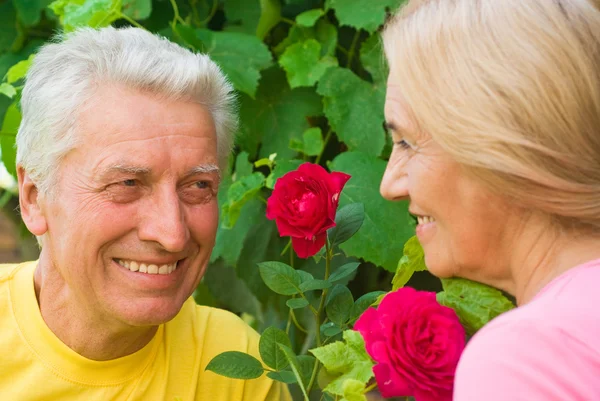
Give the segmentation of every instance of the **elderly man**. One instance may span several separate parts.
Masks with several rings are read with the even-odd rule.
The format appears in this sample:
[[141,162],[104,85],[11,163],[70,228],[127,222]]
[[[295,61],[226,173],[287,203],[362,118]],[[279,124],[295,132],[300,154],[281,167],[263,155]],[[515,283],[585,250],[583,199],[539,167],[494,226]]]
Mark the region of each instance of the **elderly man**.
[[257,354],[258,335],[231,312],[196,306],[191,296],[205,270],[214,244],[218,221],[217,191],[221,166],[227,158],[235,125],[232,89],[216,65],[205,56],[196,54],[142,30],[108,28],[100,30],[79,30],[56,43],[43,47],[32,65],[22,97],[23,121],[17,137],[17,163],[22,217],[29,230],[41,240],[40,261],[0,267],[0,354],[0,392],[2,400],[160,400],[249,401],[290,399],[286,388],[264,377],[253,381],[231,380],[204,370],[208,362],[222,351],[235,350]]

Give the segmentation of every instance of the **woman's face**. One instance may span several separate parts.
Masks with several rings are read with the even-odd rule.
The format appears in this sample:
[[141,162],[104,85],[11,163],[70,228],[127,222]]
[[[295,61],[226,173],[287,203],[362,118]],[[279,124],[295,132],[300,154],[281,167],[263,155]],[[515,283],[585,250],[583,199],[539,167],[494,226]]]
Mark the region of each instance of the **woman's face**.
[[515,210],[498,196],[491,193],[456,162],[427,133],[418,133],[408,114],[400,89],[392,75],[388,82],[385,108],[386,120],[394,142],[394,146],[380,188],[382,196],[389,200],[409,199],[409,211],[418,218],[416,233],[425,253],[426,264],[431,272],[438,277],[459,276],[488,283],[495,283],[506,278],[508,268],[502,259],[515,234]]

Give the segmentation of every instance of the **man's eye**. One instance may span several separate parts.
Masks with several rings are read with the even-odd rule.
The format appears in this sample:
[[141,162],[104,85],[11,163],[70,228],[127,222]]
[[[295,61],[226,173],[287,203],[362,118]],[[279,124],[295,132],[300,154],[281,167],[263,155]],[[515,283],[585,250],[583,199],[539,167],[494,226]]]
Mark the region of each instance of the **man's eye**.
[[199,181],[195,183],[195,186],[200,189],[205,189],[210,188],[210,183],[207,181]]
[[134,179],[129,179],[122,181],[123,186],[132,187],[136,186],[136,180]]

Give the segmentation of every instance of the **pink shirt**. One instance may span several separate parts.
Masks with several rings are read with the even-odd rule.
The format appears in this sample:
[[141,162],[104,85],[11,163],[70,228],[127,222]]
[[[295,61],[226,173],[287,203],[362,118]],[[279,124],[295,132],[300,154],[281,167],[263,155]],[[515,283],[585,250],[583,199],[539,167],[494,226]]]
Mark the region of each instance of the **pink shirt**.
[[573,268],[552,281],[529,303],[495,319],[477,333],[468,344],[458,364],[453,401],[600,401],[600,259]]

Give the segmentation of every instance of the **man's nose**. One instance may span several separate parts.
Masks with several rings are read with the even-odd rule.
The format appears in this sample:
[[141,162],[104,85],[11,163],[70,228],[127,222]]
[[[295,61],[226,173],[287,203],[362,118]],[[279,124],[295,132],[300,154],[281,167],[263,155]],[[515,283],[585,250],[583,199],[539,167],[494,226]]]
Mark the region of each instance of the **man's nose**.
[[386,199],[392,201],[396,201],[408,199],[409,195],[408,190],[408,177],[405,172],[401,169],[399,165],[391,163],[388,164],[380,185],[380,194]]
[[175,190],[163,189],[151,198],[151,202],[145,203],[144,210],[140,211],[142,217],[138,231],[139,238],[143,241],[150,241],[158,243],[163,249],[169,252],[180,252],[185,249],[185,246],[189,239],[189,230],[186,221],[185,215],[178,195]]

